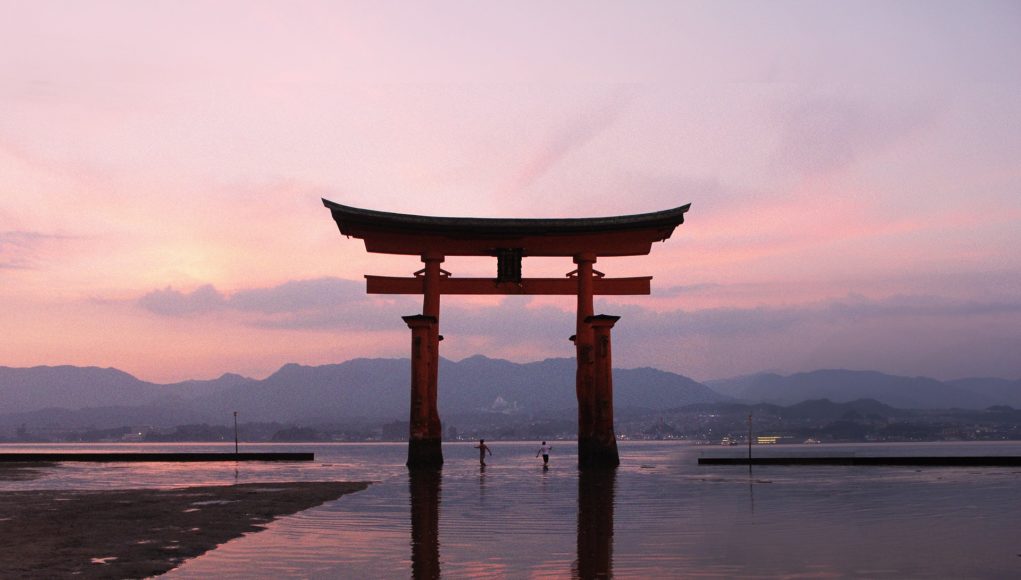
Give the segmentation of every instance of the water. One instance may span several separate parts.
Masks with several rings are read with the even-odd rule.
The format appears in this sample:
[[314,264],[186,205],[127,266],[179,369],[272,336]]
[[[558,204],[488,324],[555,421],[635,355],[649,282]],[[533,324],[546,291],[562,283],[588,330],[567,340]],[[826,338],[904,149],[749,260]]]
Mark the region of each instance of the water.
[[[1021,468],[785,467],[697,466],[698,455],[740,455],[747,449],[696,446],[675,442],[621,442],[622,466],[614,473],[578,473],[574,443],[555,442],[548,472],[535,457],[536,443],[495,442],[486,470],[479,470],[476,451],[467,443],[445,443],[446,465],[440,475],[410,475],[404,466],[405,444],[250,445],[245,450],[315,451],[316,463],[179,464],[65,464],[32,481],[3,482],[3,489],[96,489],[307,480],[375,480],[369,489],[271,523],[265,531],[235,539],[169,573],[170,578],[234,577],[398,578],[461,577],[523,578],[546,577],[729,577],[1004,578],[1021,576],[1021,537],[1016,519],[1021,503]],[[1021,455],[1021,443],[969,444],[940,443],[756,447],[754,453],[894,455]],[[32,450],[226,451],[223,445],[135,445],[31,446]]]

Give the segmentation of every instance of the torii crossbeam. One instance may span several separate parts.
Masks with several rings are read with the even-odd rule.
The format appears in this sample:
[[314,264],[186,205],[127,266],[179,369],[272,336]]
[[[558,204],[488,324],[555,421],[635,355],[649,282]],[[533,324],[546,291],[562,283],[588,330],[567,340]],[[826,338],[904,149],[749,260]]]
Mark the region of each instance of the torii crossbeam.
[[[606,278],[592,267],[599,257],[648,255],[654,242],[667,240],[682,222],[690,204],[659,212],[625,216],[573,219],[508,219],[433,217],[382,212],[345,206],[323,199],[342,235],[362,239],[368,252],[419,256],[426,267],[407,278],[366,275],[368,294],[423,294],[423,314],[403,317],[412,331],[410,436],[407,465],[412,468],[434,468],[442,466],[441,427],[437,406],[440,300],[442,294],[480,295],[484,294],[577,295],[577,321],[574,339],[577,355],[576,391],[579,407],[579,466],[586,467],[619,465],[619,458],[613,426],[612,370],[609,332],[619,317],[593,314],[593,295],[649,295],[652,277]],[[493,278],[455,278],[439,267],[447,256],[488,256],[497,257],[497,275]],[[523,257],[571,257],[577,268],[563,278],[523,278],[520,271]]]

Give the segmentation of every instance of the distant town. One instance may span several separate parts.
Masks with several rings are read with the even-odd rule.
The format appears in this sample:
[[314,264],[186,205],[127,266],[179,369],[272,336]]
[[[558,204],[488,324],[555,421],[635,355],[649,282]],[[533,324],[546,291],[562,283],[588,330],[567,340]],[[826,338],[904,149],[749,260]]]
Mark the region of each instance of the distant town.
[[[749,417],[753,444],[848,442],[992,441],[1021,439],[1021,411],[1008,406],[995,406],[982,410],[902,410],[865,399],[846,403],[816,400],[791,405],[695,404],[665,411],[626,409],[618,411],[616,430],[619,440],[677,440],[703,444],[746,444],[749,436]],[[100,429],[69,429],[53,426],[42,428],[23,425],[4,435],[0,441],[16,442],[234,442],[234,425],[201,423],[166,427],[134,425]],[[445,440],[574,440],[577,427],[570,410],[538,416],[512,412],[494,412],[456,415],[444,422]],[[240,422],[237,434],[242,441],[263,443],[401,441],[407,439],[407,422],[360,419],[329,424],[303,425],[272,422]]]

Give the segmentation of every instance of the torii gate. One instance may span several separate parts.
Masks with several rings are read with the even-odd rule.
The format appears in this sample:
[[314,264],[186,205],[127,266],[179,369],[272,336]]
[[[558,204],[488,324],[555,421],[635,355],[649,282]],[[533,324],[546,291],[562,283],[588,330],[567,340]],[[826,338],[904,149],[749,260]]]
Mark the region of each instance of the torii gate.
[[[592,267],[599,257],[649,255],[652,243],[668,239],[683,219],[691,204],[659,212],[615,217],[574,219],[510,219],[431,217],[383,212],[345,206],[323,199],[342,235],[363,239],[367,252],[419,256],[426,267],[405,278],[366,275],[368,294],[422,294],[423,314],[402,317],[412,332],[410,435],[407,464],[408,468],[436,468],[442,466],[441,427],[437,406],[440,302],[441,294],[482,295],[577,295],[577,322],[574,340],[577,356],[576,391],[578,402],[578,450],[580,467],[618,466],[619,458],[613,426],[612,368],[610,331],[619,317],[593,313],[593,295],[649,295],[651,277],[607,278]],[[447,256],[496,256],[497,272],[496,278],[454,278],[440,266]],[[571,257],[578,267],[564,278],[522,278],[522,257]]]

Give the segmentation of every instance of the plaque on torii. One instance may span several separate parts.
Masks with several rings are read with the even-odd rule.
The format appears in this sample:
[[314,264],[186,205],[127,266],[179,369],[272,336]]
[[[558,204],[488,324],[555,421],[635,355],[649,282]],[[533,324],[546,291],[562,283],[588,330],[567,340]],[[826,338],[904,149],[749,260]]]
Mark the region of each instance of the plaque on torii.
[[[578,405],[578,460],[581,467],[618,466],[619,458],[613,426],[612,372],[610,331],[619,317],[593,314],[593,295],[649,295],[651,277],[608,278],[592,267],[600,257],[649,255],[653,243],[668,239],[683,219],[691,204],[659,212],[614,217],[561,219],[516,219],[433,217],[383,212],[345,206],[323,199],[342,235],[363,240],[367,252],[419,256],[425,267],[408,277],[365,276],[369,294],[422,294],[423,313],[403,317],[412,334],[410,431],[407,465],[411,468],[436,468],[442,466],[441,427],[437,406],[440,295],[576,295],[577,317],[574,340],[577,357],[576,390]],[[440,267],[447,256],[489,256],[497,258],[495,278],[456,278]],[[522,278],[522,259],[528,257],[571,257],[576,268],[562,278]]]

